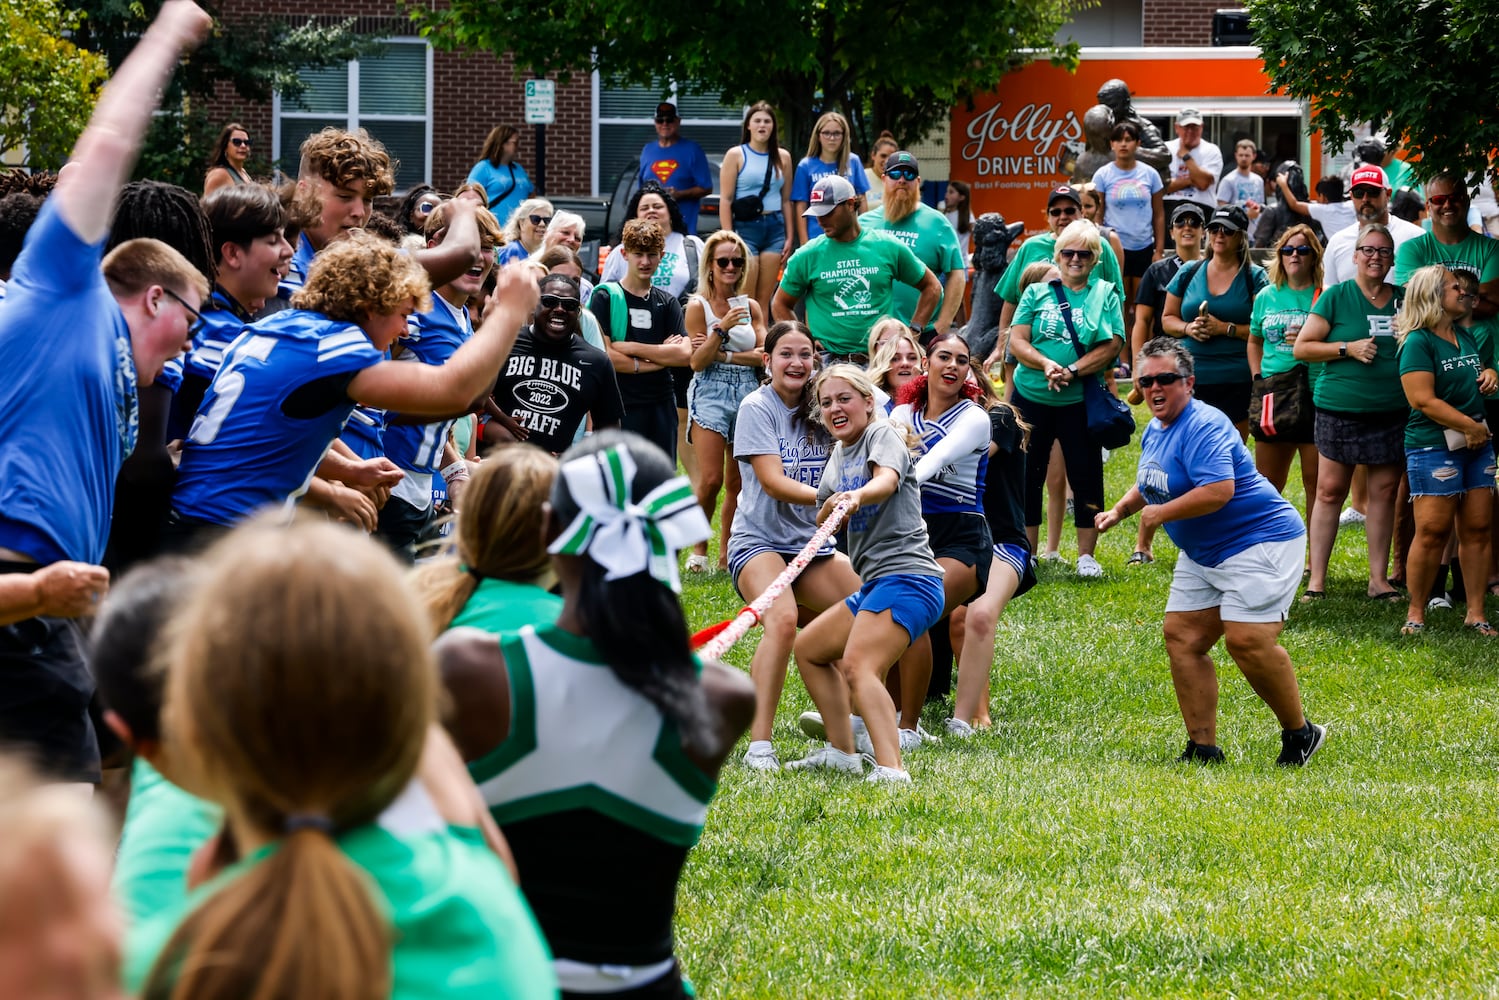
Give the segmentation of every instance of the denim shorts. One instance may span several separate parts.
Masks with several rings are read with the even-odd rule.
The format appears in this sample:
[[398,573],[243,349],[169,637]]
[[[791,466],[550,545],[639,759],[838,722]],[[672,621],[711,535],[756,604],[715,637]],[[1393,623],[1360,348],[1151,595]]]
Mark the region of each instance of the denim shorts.
[[1411,496],[1457,496],[1473,490],[1495,488],[1496,460],[1489,445],[1455,451],[1433,447],[1409,450],[1406,459]]
[[845,599],[845,604],[856,617],[861,610],[876,613],[889,610],[895,623],[903,627],[913,642],[941,619],[945,600],[942,577],[913,574],[893,574],[864,583],[857,592]]
[[733,441],[733,433],[739,405],[744,398],[759,387],[758,370],[744,365],[715,364],[693,376],[688,393],[688,410],[691,421],[700,427],[718,434],[728,441]]
[[783,213],[778,211],[763,214],[759,219],[750,221],[734,221],[734,230],[745,242],[751,254],[780,253],[785,246],[785,222]]

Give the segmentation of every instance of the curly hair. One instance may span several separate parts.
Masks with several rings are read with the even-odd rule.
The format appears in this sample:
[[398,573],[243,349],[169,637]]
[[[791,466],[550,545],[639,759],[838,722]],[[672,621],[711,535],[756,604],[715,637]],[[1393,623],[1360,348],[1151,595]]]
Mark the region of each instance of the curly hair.
[[347,237],[331,245],[315,257],[304,288],[291,298],[292,307],[318,312],[343,322],[358,323],[372,316],[394,314],[405,300],[415,297],[419,312],[431,309],[430,281],[424,269],[410,256],[385,239],[359,231],[351,231]]
[[302,144],[299,176],[304,179],[319,176],[338,188],[347,188],[356,180],[366,181],[366,194],[371,197],[390,194],[394,188],[394,172],[398,164],[391,158],[383,145],[362,128],[351,132],[330,126],[308,137]]
[[631,218],[623,227],[620,245],[626,253],[662,254],[665,249],[665,237],[659,225],[652,221]]

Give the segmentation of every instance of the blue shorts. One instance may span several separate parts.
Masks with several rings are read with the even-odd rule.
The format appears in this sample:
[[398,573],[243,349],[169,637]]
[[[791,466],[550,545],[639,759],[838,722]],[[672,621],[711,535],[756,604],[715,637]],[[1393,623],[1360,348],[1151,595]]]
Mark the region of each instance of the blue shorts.
[[751,254],[781,253],[785,246],[785,220],[782,211],[764,213],[759,219],[750,221],[735,221],[734,230],[745,242]]
[[945,601],[942,577],[911,574],[894,574],[865,583],[856,593],[845,599],[845,604],[856,617],[861,610],[876,613],[889,610],[894,621],[905,629],[912,642],[927,631],[941,619]]
[[1442,448],[1425,448],[1408,451],[1406,459],[1410,494],[1413,498],[1417,496],[1457,496],[1473,490],[1494,488],[1496,480],[1496,462],[1492,450],[1486,445],[1481,447],[1452,451]]
[[714,364],[693,377],[688,393],[688,409],[691,422],[702,428],[716,433],[731,442],[740,402],[759,387],[758,370],[747,366],[730,364]]

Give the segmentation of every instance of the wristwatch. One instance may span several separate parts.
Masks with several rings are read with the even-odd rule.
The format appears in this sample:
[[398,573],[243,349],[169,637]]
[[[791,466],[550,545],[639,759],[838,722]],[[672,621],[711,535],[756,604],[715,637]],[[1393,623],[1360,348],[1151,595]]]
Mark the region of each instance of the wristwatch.
[[1079,377],[1079,371],[1076,363],[1066,366],[1066,371],[1074,378]]
[[1227,324],[1226,333],[1230,339],[1237,339],[1237,329],[1236,324],[1232,323]]
[[1340,342],[1338,346],[1340,358],[1346,358],[1348,355],[1348,347],[1346,342]]

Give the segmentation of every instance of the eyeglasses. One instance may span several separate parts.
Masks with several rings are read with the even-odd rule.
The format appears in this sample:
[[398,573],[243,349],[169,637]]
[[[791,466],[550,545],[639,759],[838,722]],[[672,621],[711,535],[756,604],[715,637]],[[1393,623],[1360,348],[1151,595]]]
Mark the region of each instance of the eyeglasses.
[[832,138],[842,138],[845,133],[841,130],[822,130],[818,133],[821,137]]
[[541,308],[545,310],[554,310],[559,308],[568,313],[577,313],[581,305],[579,298],[557,296],[549,294],[542,294],[539,300]]
[[162,286],[162,292],[177,302],[191,317],[189,332],[194,333],[203,325],[204,319],[200,312],[192,306],[178,294],[169,288]]
[[1060,256],[1069,260],[1074,260],[1085,262],[1092,260],[1095,255],[1092,250],[1082,249],[1062,249],[1058,251]]
[[249,147],[251,144],[251,140],[247,138],[236,138],[238,137],[229,139],[230,144],[236,147]]
[[1384,193],[1383,189],[1365,185],[1361,185],[1355,187],[1350,190],[1350,196],[1354,198],[1366,199],[1378,197]]
[[720,269],[727,269],[731,267],[738,268],[744,267],[747,259],[743,257],[719,257],[714,259],[716,264]]
[[1158,385],[1163,387],[1172,385],[1183,379],[1183,375],[1178,372],[1169,372],[1156,375],[1141,375],[1136,377],[1135,382],[1138,387],[1148,389]]
[[1465,195],[1457,194],[1431,194],[1427,199],[1431,207],[1438,209],[1443,208],[1450,204],[1459,207],[1467,204],[1467,199]]
[[1457,290],[1458,297],[1460,300],[1471,301],[1475,301],[1479,299],[1479,294],[1475,292],[1462,291],[1459,287]]
[[890,169],[886,169],[885,176],[896,181],[913,181],[917,180],[919,175],[915,170],[905,167],[897,167]]
[[1392,248],[1386,247],[1378,247],[1366,245],[1356,246],[1356,251],[1366,258],[1376,258],[1384,260],[1393,258],[1394,252]]
[[1071,216],[1075,216],[1079,210],[1076,206],[1064,206],[1062,207],[1055,207],[1049,208],[1048,213],[1050,217]]
[[660,124],[674,123],[680,120],[675,116],[659,116],[659,115],[654,118],[655,123]]
[[1300,256],[1305,257],[1313,256],[1315,251],[1312,247],[1305,245],[1298,245],[1296,246],[1282,246],[1279,250],[1279,255],[1282,257]]
[[530,214],[528,217],[529,222],[534,226],[538,228],[545,228],[550,224],[552,217]]

